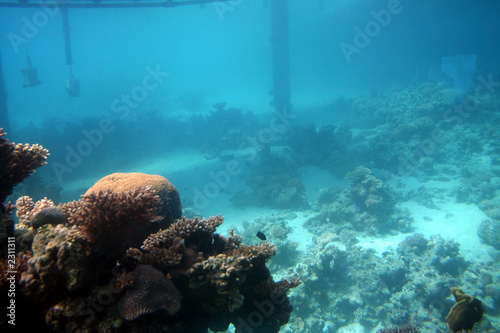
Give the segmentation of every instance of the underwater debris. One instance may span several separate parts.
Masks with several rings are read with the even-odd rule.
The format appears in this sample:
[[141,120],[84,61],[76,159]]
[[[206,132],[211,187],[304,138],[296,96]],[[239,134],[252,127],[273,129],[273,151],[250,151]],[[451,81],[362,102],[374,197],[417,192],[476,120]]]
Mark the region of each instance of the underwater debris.
[[459,332],[472,330],[475,324],[481,320],[484,313],[482,302],[478,299],[464,293],[460,288],[452,287],[451,290],[456,302],[452,307],[446,318],[449,329],[453,332]]

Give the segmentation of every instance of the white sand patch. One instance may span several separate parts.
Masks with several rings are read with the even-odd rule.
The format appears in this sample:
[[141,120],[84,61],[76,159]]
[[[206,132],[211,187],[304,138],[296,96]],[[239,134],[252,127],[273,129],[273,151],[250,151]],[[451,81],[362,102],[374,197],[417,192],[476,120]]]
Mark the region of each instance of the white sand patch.
[[306,199],[310,205],[315,205],[317,202],[319,191],[322,189],[334,186],[341,188],[344,188],[348,186],[348,181],[344,179],[340,179],[331,174],[330,172],[319,168],[315,166],[306,166],[299,168],[298,173],[299,177],[302,181],[305,187],[306,195]]
[[288,225],[292,227],[293,229],[292,233],[288,234],[288,239],[289,241],[298,243],[297,251],[304,253],[306,253],[307,249],[312,245],[314,235],[306,230],[303,225],[309,218],[313,216],[314,213],[309,211],[302,212],[298,212],[296,218],[288,221]]
[[342,327],[337,330],[337,333],[366,333],[369,331],[367,330],[366,330],[364,326],[359,323],[353,323]]
[[[409,233],[398,234],[385,237],[368,237],[361,239],[360,245],[367,248],[371,248],[375,250],[380,254],[385,251],[395,248],[400,241],[414,233],[420,233],[429,238],[434,235],[438,235],[446,239],[453,240],[460,243],[461,253],[467,261],[484,262],[489,261],[490,257],[489,252],[492,248],[489,245],[483,244],[477,234],[477,230],[482,221],[489,217],[474,204],[456,203],[454,197],[445,196],[445,199],[441,199],[438,204],[438,209],[429,208],[413,201],[409,201],[401,204],[399,207],[408,209],[414,220],[412,224],[413,231]],[[447,191],[451,191],[458,185],[457,181],[444,182],[434,181],[428,181],[424,183],[420,183],[413,177],[404,178],[395,176],[391,183],[403,183],[405,190],[416,189],[423,186],[429,189],[438,189]]]

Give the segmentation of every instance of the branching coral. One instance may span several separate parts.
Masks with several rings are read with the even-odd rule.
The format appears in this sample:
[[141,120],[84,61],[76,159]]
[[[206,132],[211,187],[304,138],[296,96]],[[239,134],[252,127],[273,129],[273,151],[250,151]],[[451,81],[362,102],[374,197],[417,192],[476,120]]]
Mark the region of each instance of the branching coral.
[[4,202],[7,197],[11,194],[14,186],[21,182],[38,168],[46,164],[46,160],[49,155],[48,150],[37,144],[31,145],[32,144],[11,143],[3,137],[7,134],[0,127],[0,204]]
[[16,202],[17,213],[16,214],[19,220],[19,224],[17,228],[23,229],[31,226],[31,222],[38,213],[47,208],[55,208],[54,202],[46,197],[40,200],[35,203],[29,196],[21,196]]
[[121,256],[127,248],[137,246],[148,233],[147,227],[157,219],[156,212],[159,198],[151,188],[147,187],[123,192],[114,192],[110,190],[84,195],[79,201],[61,205],[61,207],[70,222],[78,227],[89,242],[93,251],[109,251],[111,256]]
[[144,242],[141,248],[146,251],[150,251],[155,248],[169,248],[174,244],[174,240],[179,237],[179,238],[186,239],[193,236],[197,233],[205,233],[212,234],[216,229],[219,226],[223,223],[224,219],[221,215],[207,219],[201,219],[197,218],[191,219],[183,217],[166,229],[160,231],[148,237]]
[[152,175],[141,173],[113,173],[113,174],[103,177],[86,192],[85,196],[103,191],[111,191],[116,193],[133,191],[141,188],[150,187],[159,196],[159,200],[156,213],[164,224],[160,227],[164,227],[182,216],[182,210],[179,193],[175,187],[165,177],[158,175]]

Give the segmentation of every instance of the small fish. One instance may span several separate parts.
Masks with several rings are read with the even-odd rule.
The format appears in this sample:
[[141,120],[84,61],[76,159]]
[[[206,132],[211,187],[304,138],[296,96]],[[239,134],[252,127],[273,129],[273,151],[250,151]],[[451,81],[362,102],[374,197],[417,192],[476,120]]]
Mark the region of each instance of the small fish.
[[265,234],[260,231],[258,231],[256,235],[260,240],[266,240],[267,238]]

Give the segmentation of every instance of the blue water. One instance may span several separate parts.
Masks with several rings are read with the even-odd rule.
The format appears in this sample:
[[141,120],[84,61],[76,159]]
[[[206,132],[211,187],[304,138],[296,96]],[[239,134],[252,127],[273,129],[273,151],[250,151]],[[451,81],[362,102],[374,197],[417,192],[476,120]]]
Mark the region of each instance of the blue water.
[[[497,85],[500,73],[500,3],[495,0],[421,0],[289,0],[289,49],[291,110],[276,110],[271,106],[273,82],[270,3],[274,1],[238,0],[223,3],[147,9],[69,9],[69,19],[73,65],[66,64],[61,11],[52,0],[46,8],[0,8],[0,50],[10,123],[8,127],[10,141],[39,143],[51,151],[48,164],[14,194],[42,198],[44,189],[50,188],[56,203],[78,199],[97,179],[114,172],[144,172],[166,176],[179,190],[187,214],[202,215],[228,214],[232,223],[246,211],[248,220],[265,213],[301,212],[331,218],[342,215],[324,203],[346,204],[348,182],[344,177],[359,166],[369,168],[378,179],[398,189],[408,186],[404,196],[396,196],[398,205],[413,202],[440,211],[439,186],[448,188],[455,203],[471,205],[470,212],[482,211],[495,221],[499,218],[492,211],[498,196],[498,114],[499,107]],[[310,332],[335,332],[350,321],[338,322],[324,310],[310,311],[299,307],[300,320],[293,317],[295,330],[303,319]],[[478,86],[492,95],[478,107],[482,112],[458,113],[454,106],[465,106]],[[28,67],[28,56],[42,84],[24,89],[21,69]],[[65,89],[71,71],[81,86],[78,97],[69,97]],[[431,195],[420,187],[407,185],[417,179],[420,185],[432,181],[441,182]],[[331,299],[315,302],[316,307],[340,306]],[[498,314],[499,292],[487,306]],[[318,237],[327,231],[313,224],[308,231]],[[405,234],[415,229],[389,226],[393,233]],[[383,231],[358,226],[366,237]],[[478,286],[457,273],[456,282]],[[433,137],[432,154],[421,147]],[[443,140],[433,139],[437,129],[447,133]],[[500,289],[497,275],[488,283]],[[439,203],[421,202],[429,195]],[[407,317],[399,322],[392,316],[391,323],[408,323]],[[377,324],[373,319],[364,325],[374,328]],[[347,309],[356,302],[345,299]],[[422,92],[428,83],[432,93]],[[254,222],[264,229],[266,222]],[[360,223],[364,216],[350,222]],[[332,232],[341,234],[339,227]]]

